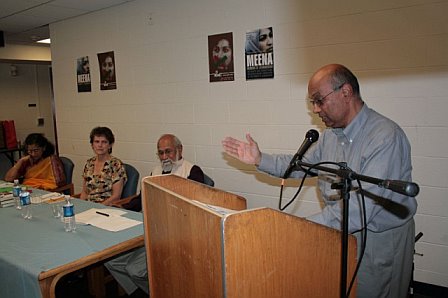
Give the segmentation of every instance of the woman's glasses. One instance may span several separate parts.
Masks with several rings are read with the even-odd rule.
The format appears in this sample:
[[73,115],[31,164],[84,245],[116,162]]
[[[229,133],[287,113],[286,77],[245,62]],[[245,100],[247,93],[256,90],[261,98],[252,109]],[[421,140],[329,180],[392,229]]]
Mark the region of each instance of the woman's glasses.
[[38,153],[43,149],[41,148],[33,148],[31,149],[27,149],[27,154],[29,154],[29,155],[34,153]]

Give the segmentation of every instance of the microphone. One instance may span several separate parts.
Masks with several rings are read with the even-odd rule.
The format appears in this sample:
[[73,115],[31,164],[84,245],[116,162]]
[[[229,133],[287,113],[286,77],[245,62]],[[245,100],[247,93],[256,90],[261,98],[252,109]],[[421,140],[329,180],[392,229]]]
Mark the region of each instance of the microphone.
[[392,190],[393,191],[407,196],[416,197],[419,192],[419,188],[418,184],[411,182],[396,180],[383,180],[379,185],[380,187]]
[[319,137],[319,133],[316,130],[312,129],[307,132],[304,140],[296,153],[291,160],[289,165],[283,176],[283,179],[287,179],[292,172],[296,167],[296,162],[300,160],[302,160],[303,156],[305,153],[313,143],[317,141]]

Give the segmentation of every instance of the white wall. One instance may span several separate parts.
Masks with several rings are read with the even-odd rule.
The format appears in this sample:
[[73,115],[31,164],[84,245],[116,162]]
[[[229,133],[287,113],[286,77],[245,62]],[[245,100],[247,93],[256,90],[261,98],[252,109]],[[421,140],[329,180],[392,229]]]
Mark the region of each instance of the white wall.
[[[421,186],[416,230],[424,233],[415,250],[424,256],[416,256],[416,280],[448,287],[448,180],[448,119],[445,114],[448,109],[448,40],[447,1],[401,0],[394,1],[264,0],[190,0],[138,1],[51,25],[52,54],[60,154],[71,157],[76,163],[74,178],[79,190],[81,171],[85,161],[92,154],[88,141],[89,130],[96,125],[108,125],[116,134],[115,155],[137,167],[143,176],[156,164],[155,142],[162,133],[176,133],[184,143],[186,158],[198,163],[215,181],[218,188],[237,193],[247,198],[249,207],[277,206],[280,181],[259,173],[223,154],[220,142],[227,134],[242,138],[249,131],[266,152],[294,152],[302,141],[306,130],[322,124],[311,112],[305,101],[307,79],[319,67],[328,63],[341,63],[353,70],[360,80],[362,95],[368,105],[397,121],[407,133],[413,148],[414,179]],[[244,32],[268,26],[274,26],[275,79],[246,81],[244,74]],[[235,58],[235,82],[208,83],[207,35],[233,31]],[[96,53],[115,50],[118,86],[116,91],[99,91],[99,74]],[[76,58],[89,55],[92,81],[92,93],[76,93]],[[315,187],[309,187],[289,209],[290,213],[303,216],[319,210]],[[296,188],[287,188],[286,197],[291,197]]]
[[[28,134],[34,132],[43,133],[50,141],[54,142],[54,129],[52,111],[52,104],[50,80],[50,65],[43,65],[24,63],[17,63],[0,63],[0,103],[1,107],[0,112],[0,120],[14,120],[18,140],[23,142]],[[17,75],[12,77],[10,71],[11,65],[15,66],[17,70]],[[44,126],[37,126],[37,118],[44,118]],[[30,104],[36,107],[30,106]]]

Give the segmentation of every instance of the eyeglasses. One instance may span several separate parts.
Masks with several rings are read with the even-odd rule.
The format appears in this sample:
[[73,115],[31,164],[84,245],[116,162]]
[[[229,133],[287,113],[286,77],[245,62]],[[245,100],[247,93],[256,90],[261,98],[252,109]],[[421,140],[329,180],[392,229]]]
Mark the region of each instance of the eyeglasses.
[[169,149],[162,150],[158,150],[156,154],[159,156],[168,155],[172,154],[175,150],[168,148]]
[[323,106],[328,96],[342,88],[342,87],[345,83],[345,82],[340,85],[324,96],[320,98],[319,99],[319,95],[311,97],[309,97],[311,105],[313,106],[316,105],[319,107]]
[[43,149],[39,148],[35,148],[33,149],[29,149],[26,151],[29,155],[33,153],[37,153],[41,151]]

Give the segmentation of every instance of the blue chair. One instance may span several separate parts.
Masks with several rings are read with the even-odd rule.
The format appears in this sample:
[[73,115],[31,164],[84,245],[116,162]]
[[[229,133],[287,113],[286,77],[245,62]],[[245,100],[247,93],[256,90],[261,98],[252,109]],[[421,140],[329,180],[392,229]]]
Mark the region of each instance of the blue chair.
[[204,173],[204,184],[208,185],[209,186],[214,187],[215,183],[213,179]]
[[63,193],[67,195],[74,195],[74,185],[72,182],[73,173],[74,167],[74,163],[69,158],[60,156],[60,159],[62,162],[66,179],[66,185],[57,188],[52,190],[54,192],[58,192]]
[[127,176],[127,181],[124,187],[122,192],[121,199],[112,205],[116,207],[136,211],[141,211],[141,203],[136,201],[141,200],[139,193],[137,195],[137,190],[140,176],[136,168],[129,164],[124,164]]
[[125,185],[124,185],[121,197],[123,199],[136,195],[140,176],[139,173],[136,168],[129,164],[124,164],[127,176],[127,180]]

